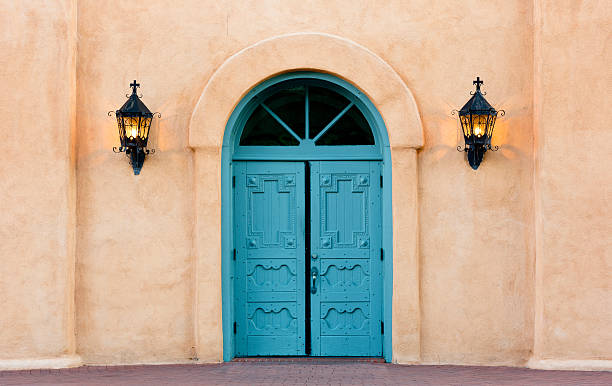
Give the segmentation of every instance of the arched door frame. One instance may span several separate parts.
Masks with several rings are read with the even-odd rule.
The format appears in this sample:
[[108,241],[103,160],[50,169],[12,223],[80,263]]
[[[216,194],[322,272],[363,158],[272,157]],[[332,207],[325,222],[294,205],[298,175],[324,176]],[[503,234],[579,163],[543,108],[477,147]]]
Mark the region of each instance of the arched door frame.
[[[330,74],[310,71],[298,71],[281,74],[266,80],[254,87],[240,102],[234,110],[226,128],[223,141],[223,148],[232,151],[232,160],[383,160],[383,147],[390,147],[387,132],[381,116],[372,103],[361,91],[348,82]],[[288,82],[305,83],[312,85],[329,88],[343,96],[359,109],[363,114],[371,128],[375,139],[375,145],[347,146],[318,146],[306,149],[302,147],[286,146],[243,146],[238,149],[238,144],[244,125],[259,102],[270,96],[278,89],[277,85],[284,87]]]
[[[231,202],[227,204],[227,197],[231,197],[231,134],[226,136],[230,117],[241,100],[259,84],[286,72],[305,70],[333,75],[351,85],[374,105],[387,130],[383,153],[385,188],[384,207],[385,291],[385,323],[384,356],[387,361],[405,363],[418,361],[420,357],[420,315],[419,292],[416,149],[423,145],[422,125],[414,98],[402,80],[386,62],[363,46],[342,37],[318,33],[297,33],[269,38],[247,47],[228,58],[209,79],[192,114],[189,130],[189,145],[194,151],[195,216],[194,229],[194,316],[195,354],[203,361],[229,360],[234,356],[231,283],[224,277],[231,277],[232,245]],[[395,171],[391,185],[391,169]]]
[[[338,91],[354,100],[370,125],[381,154],[374,158],[370,153],[355,157],[330,154],[326,159],[335,160],[366,159],[382,159],[382,174],[385,185],[382,190],[382,247],[387,258],[383,260],[383,317],[385,328],[383,339],[383,355],[386,361],[392,361],[392,311],[393,275],[393,257],[392,185],[391,159],[388,135],[383,119],[374,105],[365,94],[352,84],[333,75],[319,72],[305,72],[299,71],[279,75],[264,81],[252,88],[244,98],[237,105],[227,123],[223,139],[221,176],[222,182],[222,273],[223,321],[223,360],[228,361],[234,357],[235,347],[233,324],[235,320],[234,311],[234,269],[233,250],[234,246],[233,233],[234,226],[233,219],[232,161],[245,121],[253,110],[249,107],[257,97],[279,83],[297,79],[318,80],[329,83],[338,87]],[[276,157],[272,154],[256,159],[263,160],[291,159],[286,156]],[[299,156],[293,160],[302,160]]]

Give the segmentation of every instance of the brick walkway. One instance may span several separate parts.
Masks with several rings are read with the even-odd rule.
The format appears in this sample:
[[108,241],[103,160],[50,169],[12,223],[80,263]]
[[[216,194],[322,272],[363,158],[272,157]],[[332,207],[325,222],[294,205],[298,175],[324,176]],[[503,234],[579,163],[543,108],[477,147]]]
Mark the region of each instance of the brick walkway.
[[408,366],[379,363],[353,362],[320,359],[308,361],[253,362],[195,365],[127,366],[109,367],[83,367],[71,369],[50,370],[12,371],[0,372],[0,385],[46,384],[51,385],[126,385],[179,384],[224,385],[420,385],[606,385],[612,385],[612,372],[545,371],[503,367],[433,366]]

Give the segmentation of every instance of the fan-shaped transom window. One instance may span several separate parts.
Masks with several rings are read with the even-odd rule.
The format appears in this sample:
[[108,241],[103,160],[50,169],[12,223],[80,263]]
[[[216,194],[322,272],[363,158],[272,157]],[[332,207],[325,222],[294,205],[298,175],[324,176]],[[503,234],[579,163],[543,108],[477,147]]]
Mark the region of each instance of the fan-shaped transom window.
[[253,97],[243,119],[242,130],[234,158],[263,152],[274,153],[273,147],[282,147],[279,154],[289,154],[288,151],[300,156],[330,154],[341,152],[355,152],[354,157],[359,154],[372,156],[380,153],[369,121],[363,111],[363,106],[358,97],[347,90],[333,83],[310,79],[295,79],[283,82],[264,90]]

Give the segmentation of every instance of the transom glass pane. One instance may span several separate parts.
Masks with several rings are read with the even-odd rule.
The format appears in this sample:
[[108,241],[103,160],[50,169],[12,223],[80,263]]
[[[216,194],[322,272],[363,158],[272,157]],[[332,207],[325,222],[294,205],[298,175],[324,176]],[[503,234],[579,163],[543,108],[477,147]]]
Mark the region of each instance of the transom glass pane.
[[305,134],[305,86],[300,86],[282,90],[276,93],[265,100],[264,104],[274,112],[293,131],[301,138],[304,138]]
[[327,146],[338,145],[375,145],[374,138],[367,121],[359,109],[354,105],[326,132],[317,140],[316,145],[323,145]]
[[326,88],[318,87],[309,87],[309,102],[310,106],[309,125],[309,130],[310,138],[313,139],[344,109],[349,105],[350,101],[339,94]]
[[298,140],[291,135],[288,131],[284,129],[280,123],[273,117],[261,106],[257,106],[247,121],[244,128],[240,141],[240,146],[294,146],[299,145]]

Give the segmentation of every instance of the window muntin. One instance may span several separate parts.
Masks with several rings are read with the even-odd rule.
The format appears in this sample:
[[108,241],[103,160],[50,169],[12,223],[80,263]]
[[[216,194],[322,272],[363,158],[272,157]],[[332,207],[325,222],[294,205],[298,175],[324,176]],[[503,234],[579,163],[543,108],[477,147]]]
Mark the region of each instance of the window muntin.
[[357,106],[344,96],[330,88],[306,84],[298,84],[292,83],[268,96],[264,100],[259,102],[245,123],[239,143],[240,146],[297,146],[314,141],[314,146],[344,146],[375,145],[374,136],[366,118]]
[[337,93],[327,88],[319,87],[309,87],[309,100],[310,114],[309,118],[310,124],[310,129],[309,131],[311,139],[315,138],[331,121],[341,113],[343,109],[350,104],[350,101]]

